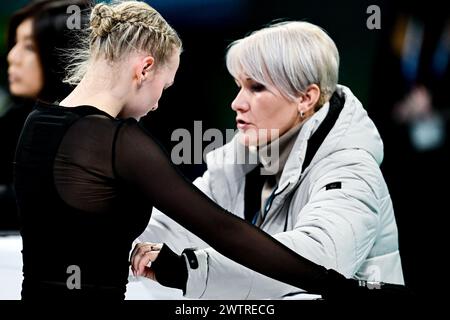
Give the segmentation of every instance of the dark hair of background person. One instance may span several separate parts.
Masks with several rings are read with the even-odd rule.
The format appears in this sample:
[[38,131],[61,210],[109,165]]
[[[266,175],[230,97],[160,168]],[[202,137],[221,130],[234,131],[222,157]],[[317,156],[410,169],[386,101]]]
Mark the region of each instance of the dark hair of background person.
[[[61,50],[71,48],[76,45],[76,35],[77,29],[69,29],[67,26],[67,21],[71,14],[67,12],[67,8],[72,5],[77,5],[84,12],[93,5],[93,1],[89,0],[40,0],[31,2],[30,4],[16,12],[12,17],[10,21],[8,35],[8,51],[10,51],[15,44],[16,32],[18,26],[25,20],[29,18],[33,18],[33,37],[37,50],[43,73],[43,87],[41,91],[38,95],[38,99],[50,102],[58,101],[67,96],[74,87],[62,82],[65,75],[65,67],[67,63]],[[87,23],[86,14],[81,14],[81,25]]]

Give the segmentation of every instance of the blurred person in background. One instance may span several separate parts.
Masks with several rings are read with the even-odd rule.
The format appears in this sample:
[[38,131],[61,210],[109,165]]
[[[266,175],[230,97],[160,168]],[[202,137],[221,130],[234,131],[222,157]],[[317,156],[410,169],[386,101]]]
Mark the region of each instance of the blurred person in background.
[[393,200],[399,227],[399,240],[404,266],[406,283],[418,292],[432,292],[440,281],[429,281],[427,276],[436,272],[436,264],[429,262],[438,261],[445,249],[447,227],[439,221],[448,214],[448,184],[450,177],[450,17],[448,10],[439,10],[443,4],[433,1],[427,5],[402,1],[390,6],[384,18],[380,48],[375,66],[374,78],[369,109],[385,142],[386,158],[383,167]]
[[[16,144],[24,122],[37,99],[49,102],[58,101],[69,94],[73,87],[62,82],[65,72],[66,61],[60,50],[72,48],[74,39],[74,29],[69,29],[67,21],[71,15],[67,8],[72,5],[77,5],[81,13],[89,7],[90,1],[86,0],[43,0],[32,2],[15,13],[11,18],[9,25],[7,62],[10,98],[3,101],[0,114],[0,229],[18,229],[17,212],[14,194],[11,187],[13,160]],[[81,14],[79,22],[83,23],[83,14]]]

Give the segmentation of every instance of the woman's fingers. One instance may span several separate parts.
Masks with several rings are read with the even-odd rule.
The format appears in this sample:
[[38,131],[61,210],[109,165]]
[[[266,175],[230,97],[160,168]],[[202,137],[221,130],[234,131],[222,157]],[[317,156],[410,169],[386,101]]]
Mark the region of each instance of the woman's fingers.
[[154,245],[151,243],[143,243],[136,245],[135,249],[132,255],[131,261],[131,265],[132,269],[134,275],[137,276],[139,271],[139,265],[142,258],[145,254],[147,252],[151,251],[151,247]]
[[132,253],[130,261],[132,270],[135,276],[139,275],[146,276],[145,274],[148,274],[150,279],[152,279],[149,273],[145,271],[145,267],[151,262],[155,261],[158,255],[161,248],[162,248],[162,244],[148,243],[140,243],[135,246]]
[[147,243],[138,243],[140,244],[136,244],[132,252],[130,259],[131,268],[133,272],[133,275],[136,276],[136,272],[137,270],[136,268],[138,261],[139,256],[141,255],[140,250],[144,247],[150,245]]
[[145,274],[145,267],[147,267],[149,263],[155,261],[159,254],[159,251],[146,251],[141,257],[136,267],[138,277],[139,276],[144,276]]
[[140,243],[136,244],[132,252],[130,259],[130,261],[133,272],[137,271],[136,270],[135,265],[136,267],[136,261],[139,256],[142,255],[142,250],[148,251],[150,247],[157,244],[145,242],[144,243]]

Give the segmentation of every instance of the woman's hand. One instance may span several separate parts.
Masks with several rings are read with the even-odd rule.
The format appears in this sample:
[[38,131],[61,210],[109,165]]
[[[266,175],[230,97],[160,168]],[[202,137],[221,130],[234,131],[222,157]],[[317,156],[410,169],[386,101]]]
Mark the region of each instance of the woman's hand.
[[131,266],[134,276],[143,276],[159,283],[164,286],[180,289],[185,293],[187,284],[188,272],[185,257],[184,255],[179,255],[173,251],[171,249],[167,244],[155,243],[141,243],[136,245],[131,255]]
[[163,244],[159,243],[153,243],[143,242],[136,245],[132,252],[130,260],[131,264],[131,268],[134,276],[143,276],[152,280],[156,281],[155,272],[149,267],[149,263],[153,262],[157,259]]

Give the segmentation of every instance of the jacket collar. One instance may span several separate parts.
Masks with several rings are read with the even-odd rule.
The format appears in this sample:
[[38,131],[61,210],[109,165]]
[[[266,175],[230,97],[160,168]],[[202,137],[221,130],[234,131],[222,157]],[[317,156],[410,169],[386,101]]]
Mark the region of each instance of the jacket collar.
[[296,140],[303,124],[304,123],[299,123],[289,130],[279,138],[260,148],[258,153],[260,162],[263,166],[266,172],[271,173],[269,174],[274,175],[277,183],[279,182],[282,172],[289,157]]

